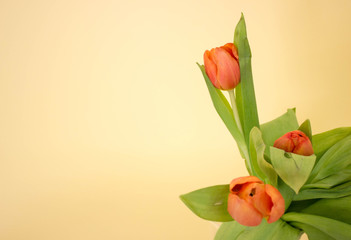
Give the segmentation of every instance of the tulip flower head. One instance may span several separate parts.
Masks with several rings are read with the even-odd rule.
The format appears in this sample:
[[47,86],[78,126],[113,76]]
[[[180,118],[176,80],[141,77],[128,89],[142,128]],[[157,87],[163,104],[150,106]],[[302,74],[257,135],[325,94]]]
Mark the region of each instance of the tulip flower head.
[[230,185],[230,193],[228,199],[228,211],[235,221],[236,221],[242,225],[249,226],[257,226],[262,222],[262,218],[266,218],[268,223],[272,223],[276,221],[284,214],[285,208],[285,203],[284,199],[278,190],[269,184],[265,184],[258,178],[254,176],[235,178]]
[[238,58],[238,51],[233,43],[228,43],[223,46],[211,49],[212,50],[206,50],[204,54],[204,62],[205,70],[209,78],[214,86],[219,89],[224,90],[231,90],[235,88],[239,84],[240,80],[240,70]]
[[309,156],[313,154],[313,150],[311,141],[310,140],[302,131],[296,130],[287,133],[275,141],[273,146],[277,148],[281,149],[287,152],[291,152],[297,154],[307,156]]

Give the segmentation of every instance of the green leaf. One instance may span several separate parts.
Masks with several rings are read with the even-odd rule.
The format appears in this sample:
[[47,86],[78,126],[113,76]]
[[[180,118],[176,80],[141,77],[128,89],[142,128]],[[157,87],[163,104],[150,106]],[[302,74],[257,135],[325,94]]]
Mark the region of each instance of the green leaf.
[[312,143],[312,131],[310,121],[308,118],[307,120],[306,120],[302,123],[298,129],[299,130],[306,134],[306,135],[310,140]]
[[[351,239],[351,225],[343,222],[328,218],[309,214],[292,212],[284,214],[282,217],[283,220],[294,226],[296,222],[301,224],[297,224],[300,226],[307,225],[312,227],[335,239],[341,240],[344,239],[344,240]],[[308,234],[308,229],[301,228]]]
[[321,199],[310,199],[308,200],[296,201],[292,201],[291,205],[289,206],[288,210],[284,211],[287,213],[288,212],[300,212],[304,209],[308,207],[316,202],[320,200]]
[[303,189],[315,188],[321,188],[328,189],[332,188],[332,187],[348,181],[351,181],[351,165],[348,165],[348,166],[342,169],[337,173],[324,178],[315,182],[316,183],[305,184],[303,187]]
[[351,224],[351,196],[350,196],[345,197],[332,199],[322,199],[301,210],[302,213],[304,213],[321,216],[337,220],[346,223]]
[[208,220],[221,222],[234,221],[230,215],[227,210],[227,206],[229,191],[229,185],[216,185],[218,186],[213,186],[197,190],[180,196],[181,200],[185,203],[188,208],[201,218]]
[[240,70],[241,80],[240,84],[236,88],[236,97],[237,101],[238,111],[241,121],[247,146],[249,146],[249,136],[250,132],[253,127],[259,127],[259,122],[257,110],[253,80],[252,74],[251,59],[251,52],[248,40],[245,21],[243,13],[238,23],[235,30],[234,37],[234,43],[238,50]]
[[351,135],[351,127],[344,127],[342,128],[337,128],[329,131],[314,135],[312,138],[313,142],[313,146],[314,152],[318,159],[331,147],[338,142],[343,139],[350,135]]
[[309,225],[300,223],[298,222],[293,222],[294,226],[300,229],[302,229],[307,233],[308,237],[309,240],[335,240],[337,239],[333,238],[330,236],[315,228]]
[[222,223],[216,234],[214,239],[217,240],[233,240],[237,238],[247,227],[242,225],[235,221],[230,221],[232,222],[226,222]]
[[275,119],[269,122],[265,123],[261,125],[261,129],[263,140],[266,146],[265,155],[269,156],[269,147],[274,145],[275,140],[276,140],[285,134],[285,133],[298,129],[299,125],[295,114],[295,110],[293,109],[288,109],[286,113]]
[[[349,224],[351,223],[351,206],[350,204],[351,200],[351,196],[346,197],[333,199],[327,199],[315,200],[301,201],[293,202],[292,206],[289,210],[308,214],[320,216],[340,221]],[[307,233],[310,240],[336,239],[332,237],[313,227],[312,226],[296,222],[294,222],[294,226],[304,230]]]
[[237,240],[273,240],[297,240],[299,239],[301,235],[301,231],[289,225],[285,222],[279,219],[279,220],[273,223],[269,224],[265,221],[262,221],[262,222],[259,226],[255,227],[249,227],[244,230],[238,237]]
[[298,195],[294,197],[294,200],[301,200],[317,198],[331,198],[347,196],[351,194],[351,135],[350,135],[335,143],[327,150],[324,153],[315,166],[307,182],[303,187]]
[[281,194],[283,197],[285,201],[285,211],[289,207],[295,195],[296,195],[293,189],[288,186],[279,176],[278,178],[278,189]]
[[[326,151],[318,162],[314,168],[308,181],[308,183],[317,183],[322,180],[330,176],[339,174],[339,173],[348,168],[351,164],[351,136],[348,136],[335,144]],[[333,186],[342,183],[340,182],[334,182]],[[345,178],[348,178],[347,173]]]
[[316,157],[315,155],[307,156],[300,155],[292,153],[287,153],[283,150],[274,147],[270,147],[270,152],[272,164],[275,170],[284,182],[288,185],[297,193],[307,180],[311,172],[315,162]]
[[[204,78],[207,86],[214,106],[217,112],[223,121],[229,131],[236,141],[240,150],[241,154],[246,154],[248,150],[247,151],[247,146],[244,138],[240,132],[235,121],[232,109],[228,102],[226,98],[220,90],[214,87],[207,75],[204,66],[197,63],[197,64],[202,72]],[[248,156],[244,156],[242,157],[248,160]],[[249,170],[249,171],[251,175],[250,168]]]
[[223,223],[217,232],[216,237],[215,235],[215,240],[283,240],[281,239],[288,240],[299,240],[302,233],[300,230],[293,227],[281,220],[279,220],[273,223],[269,224],[264,220],[259,226],[253,227],[249,227],[243,226],[236,222]]
[[302,190],[298,193],[300,194],[295,195],[293,199],[294,201],[298,201],[311,199],[326,198],[335,198],[344,197],[350,195],[351,195],[351,182],[349,181],[329,189],[314,188],[310,189],[300,189]]
[[257,176],[266,183],[270,184],[276,187],[277,187],[277,174],[270,163],[267,162],[264,158],[265,145],[263,141],[261,132],[257,127],[253,127],[251,131],[250,136],[250,152],[253,172],[257,174],[254,174]]

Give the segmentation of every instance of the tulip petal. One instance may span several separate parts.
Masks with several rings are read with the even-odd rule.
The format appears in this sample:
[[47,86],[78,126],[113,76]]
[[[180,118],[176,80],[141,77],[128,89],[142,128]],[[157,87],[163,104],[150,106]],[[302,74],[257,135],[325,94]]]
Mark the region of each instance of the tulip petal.
[[303,132],[299,130],[295,130],[287,133],[275,141],[273,146],[277,148],[281,149],[287,152],[291,152],[297,154],[307,156],[309,156],[313,154],[313,150],[311,141],[310,140]]
[[204,54],[204,64],[206,73],[214,86],[218,89],[225,90],[230,90],[235,88],[239,84],[240,80],[240,68],[238,60],[238,53],[236,48],[233,43],[228,43],[223,46],[211,49],[210,51],[206,50]]
[[287,152],[292,152],[294,149],[294,144],[292,140],[289,138],[284,136],[287,136],[285,135],[279,138],[275,141],[273,146],[277,148],[281,149]]
[[240,177],[232,180],[230,184],[230,191],[233,193],[238,193],[243,185],[249,183],[263,183],[260,179],[255,176],[246,176],[244,177]]
[[276,221],[284,214],[285,210],[285,201],[280,192],[274,187],[268,184],[266,184],[265,187],[266,192],[268,196],[270,196],[271,199],[273,204],[270,214],[267,220],[268,223],[272,223]]
[[222,48],[228,52],[231,56],[237,60],[238,60],[238,52],[236,46],[232,43],[229,43],[225,44],[225,45],[220,48]]
[[249,226],[258,226],[261,222],[263,217],[252,205],[241,199],[236,195],[234,194],[229,194],[228,201],[228,210],[229,214],[233,217],[233,219],[242,225]]
[[229,90],[235,88],[239,82],[240,80],[240,70],[238,62],[225,50],[221,48],[215,48],[214,51],[214,56],[215,62],[217,65],[217,81],[220,83],[221,89],[225,90]]
[[311,141],[306,137],[305,139],[301,139],[298,145],[296,146],[295,147],[293,152],[296,154],[307,156],[309,156],[313,154],[314,153]]
[[206,73],[214,86],[219,89],[220,89],[220,85],[218,81],[217,80],[217,67],[215,61],[214,63],[213,55],[214,51],[212,50],[210,51],[206,50],[204,54],[204,64]]
[[231,57],[236,58],[234,55],[233,48],[234,44],[232,43],[228,43],[220,47],[222,49],[229,53],[231,56]]
[[251,197],[251,201],[254,207],[265,217],[269,215],[271,211],[273,205],[271,197],[266,193],[266,188],[264,184],[259,184],[255,183],[254,190],[255,194]]

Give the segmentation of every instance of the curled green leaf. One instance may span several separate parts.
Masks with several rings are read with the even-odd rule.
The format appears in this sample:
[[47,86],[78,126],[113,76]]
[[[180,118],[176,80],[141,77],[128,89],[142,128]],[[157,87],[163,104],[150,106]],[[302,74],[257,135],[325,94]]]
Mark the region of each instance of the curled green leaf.
[[316,159],[316,155],[307,156],[299,155],[292,153],[288,153],[280,149],[274,147],[270,147],[270,152],[272,164],[275,170],[284,182],[288,185],[297,193],[307,180],[313,168]]
[[250,137],[250,147],[251,159],[254,173],[261,179],[266,183],[268,183],[276,187],[277,187],[277,174],[270,163],[267,162],[264,157],[265,145],[262,138],[262,134],[260,130],[256,127],[255,127],[251,130]]

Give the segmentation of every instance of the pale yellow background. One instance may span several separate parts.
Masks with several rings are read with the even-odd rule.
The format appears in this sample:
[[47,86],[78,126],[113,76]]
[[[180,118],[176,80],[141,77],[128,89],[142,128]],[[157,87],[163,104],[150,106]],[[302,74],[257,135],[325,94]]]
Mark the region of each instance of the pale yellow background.
[[92,1],[0,0],[0,240],[60,240],[165,239],[169,240],[213,239],[214,228],[211,224],[194,216],[178,198],[180,194],[211,185],[228,183],[232,178],[247,174],[234,142],[213,108],[203,79],[195,63],[202,60],[204,50],[232,41],[234,29],[242,11],[245,15],[253,57],[253,71],[261,123],[270,120],[285,112],[287,108],[296,107],[299,120],[311,119],[315,133],[341,126],[351,126],[350,102],[351,78],[351,1],[319,1],[315,0],[285,1],[208,1],[171,0]]

